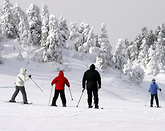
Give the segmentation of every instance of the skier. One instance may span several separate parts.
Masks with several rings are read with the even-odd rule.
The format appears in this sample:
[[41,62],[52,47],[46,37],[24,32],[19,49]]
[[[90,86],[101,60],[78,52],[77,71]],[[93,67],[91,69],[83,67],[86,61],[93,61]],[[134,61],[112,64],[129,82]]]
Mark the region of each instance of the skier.
[[160,89],[156,83],[156,80],[154,79],[153,78],[150,86],[149,89],[150,95],[151,93],[150,107],[153,107],[153,100],[155,97],[157,107],[159,107],[159,102],[157,92],[157,90],[161,91],[161,87]]
[[94,100],[95,108],[99,108],[98,102],[99,103],[98,93],[98,89],[102,88],[101,87],[101,78],[99,73],[96,69],[95,71],[95,65],[93,64],[91,64],[90,69],[85,72],[83,76],[82,85],[83,87],[81,88],[85,89],[85,84],[86,86],[88,98],[87,100],[88,102],[88,107],[90,108],[94,107],[92,105],[92,96],[94,96]]
[[26,82],[30,77],[31,79],[31,75],[30,74],[27,78],[26,75],[26,71],[28,71],[24,68],[21,68],[20,70],[20,74],[18,74],[16,81],[16,89],[12,96],[10,101],[8,102],[16,102],[15,99],[19,92],[20,91],[21,91],[23,98],[23,104],[28,104],[27,95],[25,89],[24,82]]
[[55,87],[55,91],[51,106],[57,106],[56,103],[56,101],[60,93],[60,95],[62,101],[63,107],[66,107],[66,99],[64,89],[65,83],[69,88],[70,86],[69,82],[65,76],[64,78],[64,74],[62,70],[61,70],[56,78],[52,80],[54,81],[51,82],[52,87],[54,83],[55,85],[56,83]]

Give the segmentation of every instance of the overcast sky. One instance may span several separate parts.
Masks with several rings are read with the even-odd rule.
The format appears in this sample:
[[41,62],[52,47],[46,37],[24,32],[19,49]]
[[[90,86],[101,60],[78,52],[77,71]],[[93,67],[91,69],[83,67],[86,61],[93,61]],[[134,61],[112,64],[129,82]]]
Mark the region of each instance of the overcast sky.
[[[165,0],[11,0],[9,1],[13,4],[18,3],[23,10],[25,10],[29,7],[31,3],[35,4],[39,7],[41,8],[43,2],[44,3],[48,6],[48,7],[50,14],[54,14],[57,18],[58,19],[60,18],[61,14],[63,14],[67,20],[68,24],[72,22],[76,22],[79,24],[78,25],[84,21],[94,28],[94,32],[95,34],[99,34],[100,33],[101,23],[105,23],[107,28],[109,40],[114,50],[114,48],[118,39],[123,39],[124,41],[127,37],[129,41],[130,41],[134,40],[141,30],[141,28],[146,27],[150,30],[154,30],[160,25],[165,22]],[[1,3],[5,0],[0,0],[0,4]]]

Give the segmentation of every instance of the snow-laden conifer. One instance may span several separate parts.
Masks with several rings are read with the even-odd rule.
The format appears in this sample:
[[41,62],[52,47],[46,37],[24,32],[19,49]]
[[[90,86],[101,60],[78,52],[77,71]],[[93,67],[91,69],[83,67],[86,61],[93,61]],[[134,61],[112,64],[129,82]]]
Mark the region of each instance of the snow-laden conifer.
[[41,20],[40,11],[39,7],[33,4],[31,4],[29,8],[28,8],[26,12],[29,25],[30,33],[31,35],[32,45],[30,46],[34,47],[32,46],[42,45],[40,44],[41,40]]
[[157,61],[158,65],[159,68],[162,69],[163,69],[163,68],[165,64],[165,58],[164,60],[165,56],[165,51],[164,53],[165,49],[165,46],[164,48],[165,43],[165,39],[163,33],[163,29],[159,32],[157,40],[155,43],[156,45],[156,55],[158,59]]
[[139,84],[143,81],[144,77],[144,70],[137,64],[132,64],[132,61],[128,59],[127,64],[124,65],[124,69],[123,70],[124,74],[128,76],[128,79],[132,82],[136,84]]
[[103,23],[101,26],[101,34],[99,35],[98,42],[100,46],[100,55],[99,55],[97,59],[96,57],[96,62],[98,66],[99,67],[104,70],[105,69],[108,67],[111,67],[112,65],[112,52],[111,54],[112,48],[108,39],[107,31],[106,29],[106,25]]
[[29,28],[25,12],[22,10],[18,4],[17,3],[14,7],[14,19],[16,19],[16,25],[18,26],[14,27],[17,29],[17,39],[23,47],[26,47],[30,45],[30,42],[28,36],[29,38]]
[[54,15],[50,15],[49,22],[49,36],[47,38],[46,46],[46,50],[44,51],[45,53],[43,55],[44,58],[43,61],[55,61],[59,63],[62,63],[62,37],[58,27],[58,21]]
[[156,76],[159,72],[160,70],[158,66],[157,59],[158,61],[158,57],[156,56],[156,52],[153,48],[153,47],[152,45],[149,49],[149,56],[148,60],[149,58],[149,63],[147,65],[147,74],[150,75]]
[[113,65],[115,69],[119,69],[122,70],[125,62],[124,53],[124,48],[122,39],[119,39],[117,44],[115,50],[113,57]]
[[48,35],[49,31],[49,14],[48,7],[44,4],[42,4],[42,16],[41,17],[42,21],[41,32],[42,30],[41,37],[42,37],[41,40],[41,47],[45,47],[46,45],[47,38],[49,34]]
[[59,22],[58,28],[59,28],[60,33],[62,37],[61,36],[62,40],[61,42],[62,42],[63,49],[64,48],[66,47],[65,42],[68,38],[69,36],[69,31],[67,23],[67,21],[63,15],[61,15]]
[[69,27],[70,27],[69,41],[70,41],[72,42],[67,42],[67,46],[66,44],[67,49],[76,49],[74,50],[78,51],[78,49],[82,44],[81,39],[82,41],[82,37],[80,36],[82,36],[79,32],[77,25],[77,23],[76,22],[72,22],[72,24],[71,22]]
[[12,39],[16,38],[17,34],[17,32],[15,26],[15,22],[13,16],[13,5],[8,1],[10,0],[5,0],[2,4],[2,14],[0,20],[1,24],[2,34],[7,38],[12,38]]
[[138,56],[138,60],[137,60],[139,64],[143,67],[146,67],[147,61],[146,63],[148,56],[148,51],[149,47],[147,43],[148,43],[148,39],[146,38],[145,37],[142,41],[142,43],[140,47],[140,51]]

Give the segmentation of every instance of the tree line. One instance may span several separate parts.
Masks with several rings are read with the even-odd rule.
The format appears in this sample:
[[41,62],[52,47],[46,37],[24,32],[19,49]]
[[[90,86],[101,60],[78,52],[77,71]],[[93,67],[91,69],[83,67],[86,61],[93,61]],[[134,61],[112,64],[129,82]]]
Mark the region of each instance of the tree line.
[[99,34],[97,35],[94,34],[94,29],[90,25],[85,22],[83,22],[79,25],[75,22],[68,24],[64,16],[61,16],[59,20],[54,15],[50,14],[48,8],[45,4],[42,4],[41,13],[38,6],[31,4],[25,13],[18,4],[12,5],[9,0],[5,0],[1,5],[1,32],[3,36],[9,39],[17,39],[19,45],[25,48],[30,47],[34,54],[32,58],[34,61],[43,62],[47,62],[54,61],[58,63],[63,64],[63,59],[62,50],[73,50],[79,53],[83,57],[84,53],[85,54],[89,55],[94,63],[103,71],[104,71],[110,67],[119,70],[123,73],[128,76],[130,80],[136,83],[140,83],[144,77],[144,72],[150,75],[157,75],[161,69],[164,69],[165,61],[164,56],[165,58],[165,25],[163,24],[157,28],[155,32],[144,27],[134,41],[131,41],[119,39],[116,46],[114,53],[112,55],[112,47],[108,39],[107,31],[105,23],[101,24],[101,29]]

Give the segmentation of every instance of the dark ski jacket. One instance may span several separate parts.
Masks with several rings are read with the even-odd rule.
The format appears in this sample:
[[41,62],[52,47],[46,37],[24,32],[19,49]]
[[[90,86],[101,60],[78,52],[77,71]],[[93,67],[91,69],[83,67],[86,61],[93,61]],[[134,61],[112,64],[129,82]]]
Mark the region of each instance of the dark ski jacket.
[[64,77],[64,75],[63,71],[60,71],[57,77],[54,79],[53,80],[51,83],[52,85],[55,84],[57,84],[55,86],[55,90],[64,90],[65,83],[68,87],[70,87],[69,80],[68,82],[67,78]]
[[85,72],[83,78],[82,83],[83,89],[84,87],[84,90],[86,85],[86,89],[89,90],[99,90],[97,89],[101,88],[101,78],[99,73],[96,69],[95,71],[95,66],[93,63],[90,67],[90,69]]

